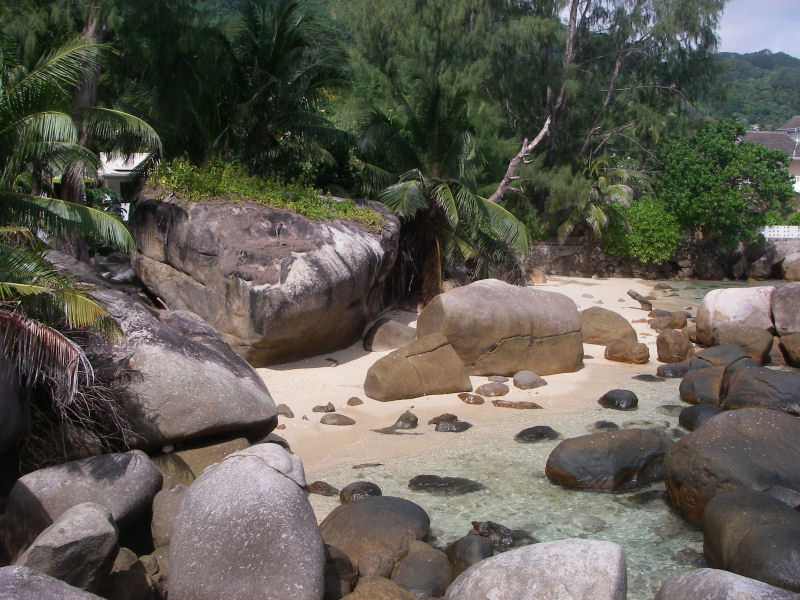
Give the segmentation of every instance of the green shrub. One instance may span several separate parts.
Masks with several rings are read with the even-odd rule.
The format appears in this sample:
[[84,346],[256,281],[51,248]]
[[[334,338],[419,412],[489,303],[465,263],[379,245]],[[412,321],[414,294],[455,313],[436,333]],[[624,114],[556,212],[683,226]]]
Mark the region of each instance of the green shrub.
[[769,226],[777,226],[786,224],[786,219],[777,211],[773,210],[765,213],[764,216],[764,225]]
[[793,213],[785,219],[786,225],[796,226],[800,226],[800,211],[798,211]]
[[603,246],[609,253],[622,256],[629,256],[641,262],[660,264],[670,259],[673,255],[681,237],[681,227],[676,217],[668,211],[664,202],[650,197],[645,197],[627,206],[619,204],[617,208],[627,220],[627,228],[623,223],[618,223],[608,228],[604,236]]
[[234,203],[250,200],[266,206],[291,210],[314,220],[328,220],[340,219],[358,222],[375,229],[384,223],[383,216],[369,208],[357,206],[353,201],[323,197],[319,191],[296,182],[283,182],[274,178],[264,179],[249,175],[241,165],[211,161],[198,167],[191,164],[186,159],[176,159],[160,164],[148,181],[166,192],[172,192],[186,200],[200,202],[209,198],[222,198]]

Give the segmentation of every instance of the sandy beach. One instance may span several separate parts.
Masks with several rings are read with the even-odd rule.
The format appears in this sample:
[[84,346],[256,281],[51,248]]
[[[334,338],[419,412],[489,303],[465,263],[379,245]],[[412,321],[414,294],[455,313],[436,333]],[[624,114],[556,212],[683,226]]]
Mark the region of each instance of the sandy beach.
[[[446,444],[453,444],[453,436],[436,432],[427,424],[429,419],[445,412],[454,413],[475,427],[459,435],[459,444],[469,444],[472,438],[477,444],[481,430],[512,430],[530,420],[529,411],[497,408],[489,402],[479,406],[467,405],[454,394],[429,396],[383,403],[369,398],[362,391],[365,375],[370,366],[388,352],[365,352],[360,341],[349,348],[329,354],[257,370],[267,385],[276,404],[284,403],[292,409],[295,418],[280,418],[280,423],[286,427],[277,432],[289,441],[293,450],[303,461],[309,482],[325,478],[326,474],[347,465],[434,453]],[[562,423],[571,414],[597,410],[598,390],[622,387],[632,376],[642,373],[654,373],[657,365],[655,344],[656,334],[646,323],[647,313],[626,294],[629,289],[654,297],[654,307],[675,310],[689,308],[687,301],[654,287],[659,282],[624,278],[600,279],[554,276],[538,288],[563,294],[573,299],[579,311],[595,305],[618,312],[632,323],[641,341],[650,347],[651,360],[645,365],[632,365],[609,361],[603,358],[604,347],[585,344],[584,367],[577,372],[546,376],[548,386],[526,391],[516,389],[510,384],[509,400],[533,400],[544,408],[535,415],[540,422]],[[332,402],[337,412],[355,419],[356,425],[339,427],[319,424],[321,414],[312,412],[312,407]],[[373,430],[392,425],[405,410],[412,410],[419,419],[419,428],[401,435],[383,435]],[[414,325],[416,314],[400,311],[390,311],[385,315]],[[347,399],[359,397],[364,403],[358,406],[347,406]],[[472,377],[473,389],[488,380],[484,377]],[[682,284],[671,282],[676,289]]]

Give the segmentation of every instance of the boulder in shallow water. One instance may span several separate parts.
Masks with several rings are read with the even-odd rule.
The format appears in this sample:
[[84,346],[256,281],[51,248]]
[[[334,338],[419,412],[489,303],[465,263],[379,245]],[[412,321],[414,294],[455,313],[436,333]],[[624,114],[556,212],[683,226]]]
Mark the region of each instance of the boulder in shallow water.
[[640,429],[628,429],[620,431],[601,432],[564,440],[552,451],[546,463],[545,474],[554,483],[573,489],[593,489],[607,492],[630,489],[662,479],[662,460],[672,442],[653,432]]
[[205,471],[184,494],[173,526],[169,554],[169,596],[171,600],[248,600],[263,596],[265,589],[276,598],[319,600],[323,592],[324,552],[317,522],[302,486],[306,484],[301,461],[277,444],[264,443],[235,453]]
[[699,369],[687,372],[680,383],[679,392],[681,400],[691,404],[708,404],[719,405],[724,398],[724,387],[726,370],[724,366]]
[[734,323],[745,324],[750,328],[766,333],[771,336],[774,328],[771,315],[771,297],[775,289],[774,285],[761,287],[716,289],[707,293],[698,308],[696,324],[697,328],[697,339],[699,343],[708,346],[716,345],[720,343],[717,338],[717,330],[725,324]]
[[800,513],[768,494],[745,489],[737,489],[718,494],[707,503],[702,519],[704,546],[704,553],[710,567],[723,569],[782,588],[800,592],[800,563],[797,559],[800,554]]
[[379,359],[368,370],[364,385],[364,393],[371,398],[382,401],[414,398],[426,395],[473,391],[468,372],[453,348],[442,335],[431,335],[420,339]]
[[447,496],[460,495],[485,489],[484,485],[476,481],[467,478],[432,475],[419,475],[412,478],[408,484],[408,488],[414,491],[424,492],[436,495],[442,495]]
[[374,496],[341,505],[333,510],[322,522],[319,527],[325,543],[335,546],[344,552],[354,564],[358,565],[360,557],[371,554],[388,555],[396,560],[408,553],[409,543],[413,540],[422,540],[428,534],[430,523],[427,513],[418,505],[406,499],[388,496]]
[[557,541],[535,544],[514,549],[476,563],[465,571],[449,586],[444,600],[485,600],[489,598],[524,600],[540,600],[544,598],[557,598],[561,600],[583,600],[590,598],[609,600],[624,600],[626,596],[626,561],[622,548],[615,543],[580,539],[566,539]]
[[714,600],[800,600],[800,595],[756,580],[722,570],[704,568],[673,576],[664,581],[653,600],[686,600],[693,599]]
[[382,490],[378,485],[368,481],[357,481],[349,484],[343,488],[339,493],[340,502],[344,504],[362,499],[368,497],[382,495]]
[[679,424],[688,430],[693,431],[698,428],[711,418],[722,412],[722,408],[718,406],[710,404],[696,404],[682,409],[679,415]]
[[676,363],[684,361],[692,354],[693,347],[686,333],[672,329],[665,329],[658,334],[656,342],[657,346],[657,356],[659,361],[665,363]]
[[709,500],[719,493],[733,488],[745,488],[769,493],[779,498],[788,495],[800,495],[800,470],[796,469],[800,461],[800,419],[779,411],[754,408],[745,408],[724,412],[710,419],[701,427],[676,442],[668,451],[664,459],[664,476],[671,503],[692,522],[699,523],[705,507]]
[[497,280],[481,280],[439,295],[425,307],[418,317],[417,326],[418,338],[433,334],[445,336],[471,375],[501,375],[510,376],[521,370],[532,370],[541,375],[576,371],[582,364],[583,350],[580,323],[576,306],[572,300],[561,294],[525,287],[514,286]]
[[410,592],[417,598],[431,597],[436,598],[443,596],[453,577],[452,569],[446,554],[421,541],[412,540],[409,544],[409,553],[397,563],[392,574],[392,581]]
[[765,408],[782,411],[795,416],[800,416],[800,373],[789,371],[780,371],[759,367],[748,367],[736,371],[729,375],[726,395],[722,406],[728,409],[736,409],[748,407]]

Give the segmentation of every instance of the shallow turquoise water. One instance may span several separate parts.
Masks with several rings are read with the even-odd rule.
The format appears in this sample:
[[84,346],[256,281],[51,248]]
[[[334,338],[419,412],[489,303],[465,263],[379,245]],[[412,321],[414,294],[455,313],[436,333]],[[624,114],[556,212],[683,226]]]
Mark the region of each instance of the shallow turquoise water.
[[[434,544],[441,547],[465,535],[471,528],[471,521],[494,521],[516,530],[525,530],[534,538],[526,543],[577,537],[617,542],[625,549],[628,569],[628,599],[633,600],[651,600],[663,579],[702,565],[702,533],[671,509],[659,492],[664,490],[663,482],[633,492],[614,494],[567,490],[550,483],[543,474],[547,458],[560,440],[526,444],[516,443],[512,438],[522,428],[540,424],[553,426],[564,438],[587,434],[588,427],[598,419],[610,420],[622,425],[626,422],[644,420],[673,428],[677,427],[677,417],[658,407],[678,403],[678,379],[655,383],[632,380],[619,384],[636,392],[639,397],[639,409],[624,412],[601,408],[572,415],[563,423],[564,415],[547,416],[547,411],[517,411],[516,424],[503,431],[478,431],[474,428],[462,434],[433,433],[452,437],[452,444],[431,454],[387,461],[383,465],[354,469],[350,466],[326,473],[326,481],[340,488],[353,481],[366,480],[379,484],[385,495],[401,496],[420,504],[430,516]],[[408,480],[419,474],[466,477],[481,482],[487,489],[458,496],[439,496],[408,490]],[[641,491],[654,491],[642,505],[635,502]],[[331,509],[338,503],[337,498],[315,500],[329,503]],[[469,421],[468,406],[458,416]],[[420,423],[420,429],[427,432],[431,427]]]

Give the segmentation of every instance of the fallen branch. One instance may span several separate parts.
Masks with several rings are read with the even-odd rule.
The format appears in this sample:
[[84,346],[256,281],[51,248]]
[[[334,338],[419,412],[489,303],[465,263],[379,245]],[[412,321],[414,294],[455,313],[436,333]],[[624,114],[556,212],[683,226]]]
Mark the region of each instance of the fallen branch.
[[551,117],[548,116],[542,128],[538,134],[530,143],[527,138],[523,142],[522,147],[515,157],[511,159],[505,175],[498,186],[497,190],[487,199],[494,203],[500,203],[504,194],[510,187],[512,182],[520,178],[516,175],[516,171],[520,164],[527,162],[526,160],[548,132],[551,121]]

